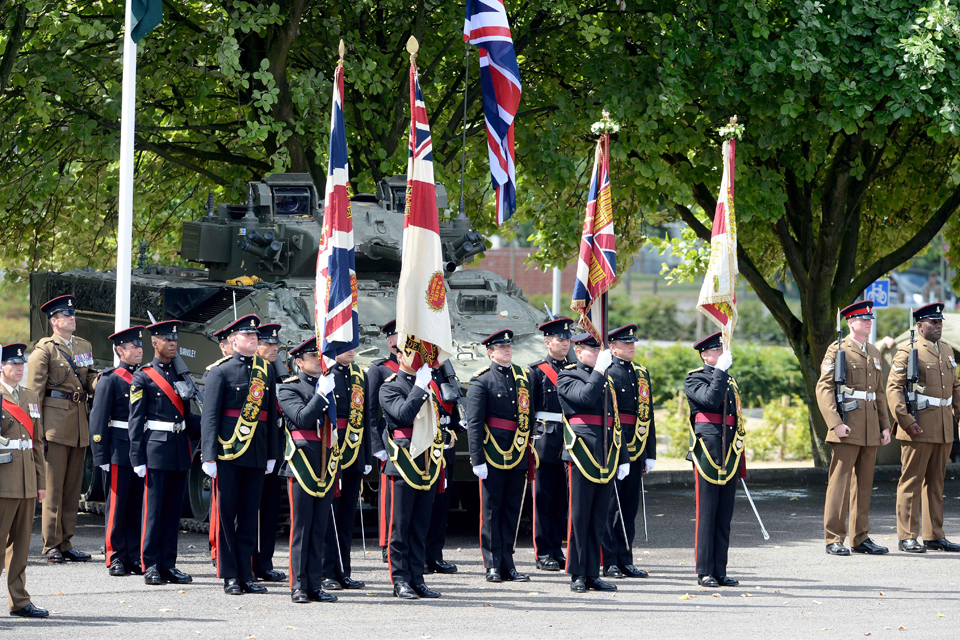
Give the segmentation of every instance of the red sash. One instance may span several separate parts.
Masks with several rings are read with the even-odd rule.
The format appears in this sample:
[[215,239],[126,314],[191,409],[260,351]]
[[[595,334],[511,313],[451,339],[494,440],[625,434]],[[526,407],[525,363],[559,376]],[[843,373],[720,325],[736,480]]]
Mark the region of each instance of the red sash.
[[173,388],[165,378],[152,367],[144,367],[142,370],[151,378],[164,393],[180,413],[181,417],[185,417],[185,412],[182,400],[177,394]]
[[125,381],[128,385],[132,383],[133,375],[130,371],[122,367],[114,369],[115,374]]
[[557,385],[558,373],[553,367],[546,363],[541,363],[536,365],[553,384],[555,386]]
[[394,373],[397,373],[399,370],[399,363],[392,360],[388,359],[382,363],[385,366],[389,369]]
[[26,430],[30,436],[31,440],[33,439],[34,435],[32,420],[26,412],[18,405],[4,398],[2,400],[2,407],[16,419]]
[[444,402],[441,398],[441,394],[439,385],[432,379],[429,384],[435,395],[436,399],[438,403],[449,415],[453,415],[454,404]]

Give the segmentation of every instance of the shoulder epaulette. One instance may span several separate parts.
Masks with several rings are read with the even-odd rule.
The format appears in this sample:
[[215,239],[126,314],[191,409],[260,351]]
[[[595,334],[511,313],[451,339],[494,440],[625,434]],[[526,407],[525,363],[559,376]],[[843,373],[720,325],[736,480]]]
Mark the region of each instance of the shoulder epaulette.
[[490,366],[488,365],[487,365],[478,370],[474,373],[472,377],[477,377],[490,370]]
[[528,368],[533,369],[537,367],[538,365],[546,363],[546,359],[541,359],[541,360],[531,363]]
[[390,358],[382,358],[380,359],[375,360],[372,362],[372,366],[378,366],[384,364]]
[[697,372],[700,372],[704,370],[704,368],[703,367],[699,367],[688,371],[687,375]]
[[118,368],[114,366],[110,366],[102,370],[98,373],[98,376],[103,376],[117,369],[115,368]]
[[396,379],[397,375],[396,373],[392,373],[391,375],[384,380],[384,383],[394,381],[392,380]]
[[53,338],[49,336],[45,337],[44,337],[37,341],[37,342],[34,347],[38,347],[42,345],[54,342]]
[[282,383],[292,383],[298,381],[299,379],[298,375],[292,375],[282,380]]
[[564,370],[569,370],[574,369],[577,367],[577,363],[571,363],[573,364],[566,365],[564,368]]
[[139,371],[145,370],[145,369],[154,367],[152,363],[148,363],[146,364],[141,366],[138,370]]
[[228,360],[233,356],[225,356],[206,367],[207,372],[208,371]]

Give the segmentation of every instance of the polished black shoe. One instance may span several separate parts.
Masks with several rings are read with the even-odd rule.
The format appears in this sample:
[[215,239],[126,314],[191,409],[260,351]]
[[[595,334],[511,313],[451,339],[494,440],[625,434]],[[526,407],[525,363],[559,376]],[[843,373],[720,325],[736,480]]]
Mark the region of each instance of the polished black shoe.
[[960,552],[960,544],[951,542],[944,538],[942,538],[937,540],[925,541],[924,545],[927,550],[936,550],[948,552]]
[[140,561],[135,559],[130,565],[128,572],[133,575],[144,575],[144,570]]
[[536,568],[539,570],[555,572],[561,569],[560,563],[552,557],[547,556],[545,557],[538,557],[536,561]]
[[170,570],[161,573],[161,577],[165,580],[163,581],[174,584],[188,584],[192,583],[192,577],[175,567]]
[[91,559],[91,555],[87,553],[79,551],[74,548],[72,548],[65,551],[61,551],[63,558],[71,562],[86,562]]
[[585,593],[587,589],[585,579],[585,577],[581,575],[572,575],[570,590],[577,593]]
[[159,571],[156,567],[149,567],[144,574],[144,581],[146,585],[160,585],[164,584],[164,580]]
[[876,544],[868,538],[858,545],[851,548],[851,552],[873,555],[880,555],[887,554],[889,550],[885,547]]
[[851,551],[840,542],[835,542],[826,545],[826,552],[828,555],[841,556],[849,556]]
[[486,581],[493,583],[501,583],[503,580],[499,569],[495,568],[489,568],[486,572]]
[[269,571],[257,573],[255,578],[267,582],[283,582],[287,580],[287,575],[283,572],[275,570],[267,570]]
[[333,603],[338,601],[338,596],[328,593],[322,589],[315,589],[308,592],[308,596],[311,601],[326,603]]
[[514,568],[512,568],[502,575],[502,579],[505,581],[522,582],[530,582],[530,576],[519,572]]
[[621,571],[626,577],[631,578],[648,578],[649,576],[648,572],[642,569],[637,569],[634,565],[630,564],[631,565],[623,565],[619,566]]
[[565,557],[561,553],[556,559],[561,569],[565,569],[567,561]]
[[46,562],[59,564],[66,562],[63,556],[58,548],[51,549],[45,554],[46,558]]
[[419,599],[420,597],[416,591],[406,582],[398,582],[394,584],[393,595],[398,598],[408,600]]
[[114,559],[109,566],[108,572],[110,576],[125,576],[128,572],[121,559]]
[[343,577],[336,580],[344,589],[351,590],[362,589],[365,587],[365,583],[362,581],[355,580],[348,576]]
[[248,581],[241,584],[242,592],[250,594],[263,594],[268,592],[265,586],[260,585],[254,581]]
[[306,591],[299,589],[292,591],[291,595],[291,599],[293,603],[302,604],[309,603],[310,599]]
[[388,548],[386,547],[381,547],[382,557],[382,562],[386,564],[387,563],[389,562],[389,557]]
[[619,590],[617,586],[604,581],[598,577],[596,578],[586,578],[585,583],[588,590],[597,591],[603,591],[610,592]]
[[915,538],[909,538],[904,540],[900,540],[898,543],[898,549],[903,552],[914,553],[926,553],[926,545],[921,543]]
[[336,580],[331,578],[324,578],[321,583],[322,589],[330,591],[336,591],[343,590],[343,586]]
[[731,577],[727,576],[722,576],[717,578],[718,582],[721,587],[734,587],[739,586],[739,581]]
[[19,609],[10,612],[11,617],[12,616],[34,618],[45,618],[49,616],[48,610],[37,607],[34,604],[30,603]]
[[228,595],[243,595],[243,590],[240,585],[239,580],[235,578],[224,579],[224,593]]
[[422,583],[420,584],[412,584],[411,587],[420,598],[433,599],[441,597],[441,593],[431,589]]
[[613,578],[620,579],[625,577],[623,573],[618,566],[614,565],[609,567],[604,567],[603,572],[603,576]]
[[712,576],[708,575],[702,575],[698,577],[698,584],[701,586],[711,588],[718,588],[720,585],[716,578]]
[[426,563],[426,569],[428,573],[449,574],[453,574],[457,573],[458,569],[456,565],[440,559],[440,560]]

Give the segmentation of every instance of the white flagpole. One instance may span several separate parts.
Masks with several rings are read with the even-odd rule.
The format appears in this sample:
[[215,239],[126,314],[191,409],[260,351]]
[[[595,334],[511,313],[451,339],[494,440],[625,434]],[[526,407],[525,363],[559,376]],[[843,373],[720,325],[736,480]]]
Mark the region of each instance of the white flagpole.
[[[132,19],[131,0],[126,0],[123,55],[120,158],[119,163],[119,187],[115,319],[115,332],[130,327],[130,303],[132,238],[134,147],[136,83],[136,64],[137,44],[131,38]],[[119,358],[115,355],[114,361],[117,365]]]

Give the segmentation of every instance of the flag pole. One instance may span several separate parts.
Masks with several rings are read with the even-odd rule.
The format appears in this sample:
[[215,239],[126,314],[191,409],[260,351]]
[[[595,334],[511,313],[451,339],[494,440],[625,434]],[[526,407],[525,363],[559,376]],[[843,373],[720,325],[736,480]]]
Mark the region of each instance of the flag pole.
[[[120,331],[130,326],[130,306],[133,200],[134,153],[137,43],[132,40],[132,0],[127,0],[125,4],[125,24],[123,40],[122,96],[121,107],[121,131],[119,165],[119,187],[115,305],[115,331]],[[115,353],[114,360],[115,365],[119,363],[119,357]]]
[[[607,423],[608,419],[608,405],[610,398],[610,385],[605,383],[603,401],[603,418],[602,427],[604,460],[602,465],[605,471],[609,455],[609,436]],[[608,292],[604,291],[601,295],[601,316],[600,320],[601,348],[609,348],[608,341]],[[609,132],[604,131],[601,135],[602,152],[609,171]],[[604,108],[602,115],[604,122],[610,122],[610,113]],[[606,382],[607,373],[603,373]],[[599,191],[598,193],[598,207],[599,205]],[[616,490],[616,479],[614,483]]]

